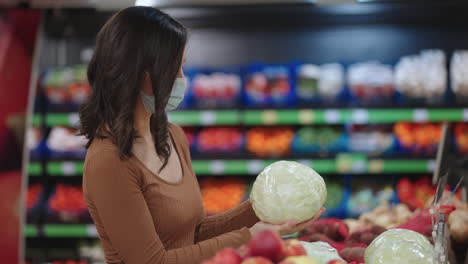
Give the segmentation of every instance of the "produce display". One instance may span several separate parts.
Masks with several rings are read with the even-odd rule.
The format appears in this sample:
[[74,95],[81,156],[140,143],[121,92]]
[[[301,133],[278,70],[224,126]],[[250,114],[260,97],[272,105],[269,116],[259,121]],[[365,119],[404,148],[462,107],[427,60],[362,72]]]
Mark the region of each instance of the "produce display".
[[31,127],[31,128],[27,130],[26,138],[27,138],[26,142],[28,150],[33,151],[35,151],[38,147],[43,135],[42,130],[38,127]]
[[246,195],[247,189],[247,184],[242,180],[237,178],[219,179],[211,178],[200,180],[200,185],[204,207],[208,214],[220,213],[228,210],[240,204]]
[[371,103],[383,101],[391,101],[395,93],[393,74],[393,70],[391,65],[387,65],[376,61],[372,61],[370,62],[364,62],[351,65],[348,70],[348,86],[350,87],[350,91],[353,97],[358,101],[365,103]]
[[34,208],[38,203],[38,202],[43,190],[43,185],[41,184],[33,184],[28,187],[26,199],[26,206],[28,210]]
[[293,139],[294,133],[292,129],[288,127],[255,127],[248,130],[246,134],[246,147],[248,151],[254,154],[259,157],[280,157],[290,153],[291,143]]
[[[212,258],[203,262],[203,264],[273,264],[277,263],[282,264],[347,264],[341,258],[332,252],[332,250],[322,245],[314,245],[304,244],[297,240],[291,239],[283,241],[277,234],[269,230],[265,230],[255,235],[248,244],[242,246],[237,250],[229,248],[224,249],[220,251]],[[319,247],[323,249],[327,248],[327,252],[320,252],[310,251],[311,248],[317,248]],[[308,247],[310,252],[305,249]],[[337,259],[333,259],[336,255]]]
[[58,68],[53,68],[46,71],[42,77],[41,83],[44,88],[47,97],[52,104],[68,104],[77,105],[83,103],[92,90],[86,80],[86,65],[77,65],[72,67]]
[[207,128],[204,128],[198,133],[197,138],[197,150],[200,152],[228,152],[239,151],[243,144],[243,134],[240,128],[230,127],[211,127]]
[[332,181],[327,180],[327,185],[326,183],[327,191],[327,198],[324,207],[328,209],[327,210],[324,214],[326,215],[332,211],[333,209],[337,208],[343,203],[343,199],[344,193],[346,190],[342,184]]
[[387,228],[391,228],[397,226],[406,222],[414,215],[405,204],[399,204],[393,207],[385,206],[380,206],[374,209],[373,211],[365,213],[359,216],[359,221],[367,225],[374,225],[381,226]]
[[86,259],[91,260],[92,263],[103,263],[105,262],[105,258],[103,250],[100,241],[94,241],[84,240],[79,242],[79,247],[78,252],[81,259]]
[[409,208],[413,210],[419,208],[423,208],[427,200],[434,195],[435,191],[435,187],[431,185],[431,181],[429,177],[422,177],[414,182],[407,178],[403,178],[398,181],[397,186],[398,194],[398,198],[400,202],[405,204],[409,206]]
[[456,96],[457,101],[462,102],[467,102],[468,96],[468,50],[461,50],[455,52],[452,57],[451,62],[450,69],[451,85],[452,89]]
[[78,136],[77,133],[78,133],[77,129],[59,126],[52,128],[50,132],[46,142],[48,147],[51,152],[52,157],[56,157],[67,158],[72,157],[81,158],[85,156],[86,150],[85,146],[87,142],[86,136]]
[[73,222],[78,221],[83,214],[87,214],[87,208],[84,200],[83,193],[81,186],[74,186],[60,183],[56,185],[55,192],[51,197],[49,201],[49,207],[52,213],[56,213],[62,221],[69,222]]
[[228,107],[235,106],[240,96],[241,90],[241,79],[239,74],[235,73],[215,72],[209,73],[197,73],[191,80],[191,91],[194,101],[195,106],[205,108]]
[[183,127],[184,132],[186,136],[188,145],[189,145],[189,148],[193,148],[195,144],[195,139],[196,133],[194,128],[190,127]]
[[345,263],[344,261],[339,255],[336,249],[332,247],[327,243],[323,242],[306,242],[302,241],[300,242],[305,249],[308,256],[314,260],[319,263],[328,263],[337,260],[342,261],[337,263]]
[[346,150],[347,139],[342,127],[340,128],[327,126],[325,127],[308,126],[300,128],[295,134],[292,144],[293,151],[300,153],[317,153],[322,154],[335,153]]
[[348,128],[349,137],[348,150],[352,152],[365,153],[371,155],[377,155],[386,153],[394,151],[395,142],[394,137],[390,130],[388,126],[383,125],[350,125]]
[[299,66],[297,70],[297,85],[296,92],[298,100],[307,101],[316,101],[319,99],[324,99],[328,101],[335,99],[344,88],[344,69],[342,65],[337,63],[332,64],[325,64],[320,66],[312,64],[304,64]]
[[265,65],[262,64],[258,65],[249,65],[245,79],[244,90],[246,102],[245,103],[250,106],[261,106],[284,105],[289,105],[294,103],[294,93],[293,91],[291,67],[287,65]]
[[454,133],[455,141],[457,149],[460,154],[468,154],[468,123],[457,123],[454,129]]
[[419,154],[432,155],[436,153],[437,147],[441,137],[442,129],[442,125],[433,123],[424,123],[422,124],[412,123],[399,122],[394,125],[394,133],[400,145],[403,152],[411,154]]
[[325,202],[327,195],[327,191],[325,183],[322,177],[312,169],[306,166],[296,162],[286,161],[278,161],[265,168],[257,177],[254,183],[250,197],[255,213],[261,220],[269,223],[278,224],[284,223],[290,219],[294,219],[301,222],[311,219],[322,207]]
[[457,243],[461,245],[466,245],[468,242],[468,208],[460,208],[451,213],[448,219],[448,224],[451,236],[455,243]]
[[406,263],[423,264],[432,263],[434,252],[434,248],[426,237],[414,231],[403,229],[391,229],[378,236],[368,247],[365,252],[365,264],[383,264]]
[[[445,53],[441,50],[423,50],[420,55],[414,55],[402,57],[395,67],[395,82],[399,92],[409,99],[424,99],[427,103],[441,102],[447,86],[447,74]],[[452,71],[455,65],[452,65]]]

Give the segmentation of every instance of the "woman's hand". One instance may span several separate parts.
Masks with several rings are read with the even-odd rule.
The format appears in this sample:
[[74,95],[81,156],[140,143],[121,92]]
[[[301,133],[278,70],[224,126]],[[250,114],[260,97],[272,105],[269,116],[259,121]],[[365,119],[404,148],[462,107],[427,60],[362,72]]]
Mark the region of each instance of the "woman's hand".
[[250,228],[250,232],[252,236],[264,230],[271,230],[279,234],[280,236],[293,234],[304,229],[305,228],[310,225],[320,217],[326,209],[322,207],[317,214],[311,219],[301,223],[298,223],[296,220],[292,219],[281,225],[276,225],[263,222],[259,222]]

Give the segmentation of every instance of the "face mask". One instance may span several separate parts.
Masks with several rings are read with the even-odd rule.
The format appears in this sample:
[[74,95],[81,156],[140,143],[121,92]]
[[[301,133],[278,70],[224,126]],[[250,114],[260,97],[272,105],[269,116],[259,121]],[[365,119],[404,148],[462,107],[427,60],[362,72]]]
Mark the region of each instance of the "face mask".
[[[166,111],[172,111],[176,109],[182,101],[183,100],[187,84],[186,79],[183,77],[178,77],[175,81],[169,98],[168,103],[165,108]],[[147,95],[146,93],[142,92],[141,93],[142,101],[145,108],[149,113],[155,113],[155,101],[154,96]]]

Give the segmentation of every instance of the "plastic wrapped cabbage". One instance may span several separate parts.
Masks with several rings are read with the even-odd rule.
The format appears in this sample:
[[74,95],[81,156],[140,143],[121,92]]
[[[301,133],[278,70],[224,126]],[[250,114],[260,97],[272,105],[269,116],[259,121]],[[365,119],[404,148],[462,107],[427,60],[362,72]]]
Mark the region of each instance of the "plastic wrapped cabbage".
[[322,207],[327,197],[327,192],[325,183],[322,177],[312,169],[297,162],[287,161],[278,161],[265,168],[258,176],[254,183],[250,197],[255,213],[262,221],[274,224],[281,224],[290,219],[295,219],[300,222],[308,220],[314,216]]
[[336,249],[330,246],[328,243],[324,242],[307,242],[301,241],[301,243],[306,250],[308,257],[312,258],[313,259],[320,264],[327,264],[329,261],[334,260],[340,260],[344,261],[339,255]]
[[426,237],[414,231],[403,229],[391,229],[378,236],[368,247],[365,252],[365,264],[392,264],[396,263],[403,264],[429,264],[433,263],[434,248]]

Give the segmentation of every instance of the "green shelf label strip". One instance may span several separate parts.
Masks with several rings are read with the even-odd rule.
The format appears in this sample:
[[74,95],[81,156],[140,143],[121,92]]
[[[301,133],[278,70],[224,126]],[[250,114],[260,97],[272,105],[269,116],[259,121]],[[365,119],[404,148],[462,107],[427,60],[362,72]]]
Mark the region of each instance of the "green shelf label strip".
[[27,237],[37,237],[38,235],[38,229],[36,225],[28,224],[26,226],[25,224],[24,235]]
[[[252,125],[297,125],[320,124],[333,124],[354,123],[358,124],[377,123],[391,123],[401,121],[413,122],[462,121],[468,121],[468,109],[427,109],[423,108],[419,109],[336,109],[314,110],[309,109],[295,110],[248,110],[244,111],[236,110],[215,110],[193,111],[195,110],[173,112],[169,113],[169,120],[180,125],[237,125],[241,124]],[[46,126],[52,126],[63,125],[76,127],[79,123],[79,117],[77,113],[51,113],[46,115]],[[33,118],[33,125],[40,125],[41,121],[41,116],[37,114]]]
[[44,225],[44,235],[47,237],[97,237],[97,233],[96,229],[94,225],[69,225],[61,224],[59,225]]
[[[47,224],[42,227],[44,237],[57,237],[55,238],[64,237],[70,237],[87,238],[94,237],[92,238],[98,237],[98,234],[95,225],[89,224],[90,225],[82,224]],[[39,226],[33,225],[28,223],[25,228],[25,237],[39,237]]]
[[[347,173],[351,174],[368,173],[425,173],[433,171],[435,165],[434,160],[417,159],[413,160],[397,159],[393,160],[375,159],[368,159],[366,156],[357,154],[338,155],[336,159],[321,159],[313,160],[307,159],[295,160],[305,165],[311,167],[319,173],[330,174],[334,173],[341,174]],[[264,160],[255,159],[251,160],[193,160],[192,164],[195,172],[200,175],[254,175],[260,173],[264,168],[277,160]],[[47,164],[48,174],[52,176],[80,176],[83,172],[83,162],[51,162]],[[29,176],[38,176],[41,174],[34,173]],[[30,167],[38,165],[31,162]]]

